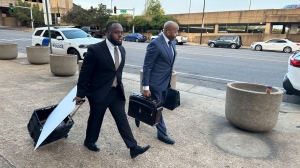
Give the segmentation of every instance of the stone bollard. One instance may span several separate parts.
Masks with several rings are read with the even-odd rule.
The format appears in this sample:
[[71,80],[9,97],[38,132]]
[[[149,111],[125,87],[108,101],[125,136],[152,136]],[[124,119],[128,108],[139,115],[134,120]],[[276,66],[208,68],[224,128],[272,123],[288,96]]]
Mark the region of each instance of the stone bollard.
[[78,73],[80,73],[83,62],[83,60],[79,60],[78,63]]
[[245,83],[234,82],[227,84],[226,99],[225,110],[225,114],[228,121],[235,126],[242,129],[250,131],[268,131],[275,127],[277,122],[281,103],[283,95],[283,91],[277,88],[272,88],[271,93],[266,93],[267,86],[257,84]]
[[50,54],[50,68],[52,73],[57,76],[71,76],[75,74],[77,70],[77,57],[76,55],[68,54],[63,55],[57,54]]
[[0,43],[0,61],[1,59],[4,60],[8,60],[17,58],[18,54],[18,49],[17,44],[13,43]]
[[[177,72],[173,70],[172,72],[171,83],[170,81],[171,88],[176,89],[177,77]],[[140,93],[143,93],[142,79],[143,75],[143,69],[141,69],[140,72]]]
[[27,46],[26,49],[28,62],[30,62],[32,64],[45,64],[49,63],[50,57],[50,48],[47,46]]

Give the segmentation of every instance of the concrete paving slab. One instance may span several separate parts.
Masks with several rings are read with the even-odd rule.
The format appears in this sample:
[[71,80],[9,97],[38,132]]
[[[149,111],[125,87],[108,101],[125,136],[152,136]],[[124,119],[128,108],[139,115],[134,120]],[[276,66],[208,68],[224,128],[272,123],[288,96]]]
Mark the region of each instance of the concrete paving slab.
[[[142,123],[140,127],[136,127],[133,118],[128,117],[129,123],[135,137],[140,145],[149,145],[153,146],[144,154],[134,159],[130,158],[129,152],[119,134],[112,116],[108,110],[105,116],[97,145],[101,148],[100,152],[92,152],[86,149],[83,145],[89,108],[88,103],[84,104],[73,118],[75,123],[71,129],[68,137],[43,146],[34,151],[34,144],[27,130],[27,125],[34,109],[40,108],[59,103],[64,97],[77,83],[78,73],[70,77],[57,77],[51,74],[49,64],[42,65],[22,64],[27,61],[26,57],[19,57],[13,60],[0,60],[1,73],[0,88],[1,101],[0,108],[0,167],[13,167],[22,168],[41,167],[45,168],[60,167],[114,167],[121,168],[128,167],[132,168],[139,167],[184,167],[188,168],[193,167],[259,167],[263,168],[268,167],[276,168],[287,167],[296,168],[300,167],[299,153],[300,149],[300,129],[299,125],[300,113],[281,112],[276,127],[270,132],[250,132],[239,129],[233,126],[225,119],[225,99],[213,95],[218,94],[215,90],[211,93],[203,91],[208,90],[197,86],[177,83],[181,96],[181,106],[172,111],[164,109],[163,114],[168,130],[168,134],[176,141],[175,145],[167,145],[157,140],[155,128]],[[131,93],[140,90],[139,76],[123,73],[123,81],[127,99]],[[125,110],[129,109],[127,101]]]

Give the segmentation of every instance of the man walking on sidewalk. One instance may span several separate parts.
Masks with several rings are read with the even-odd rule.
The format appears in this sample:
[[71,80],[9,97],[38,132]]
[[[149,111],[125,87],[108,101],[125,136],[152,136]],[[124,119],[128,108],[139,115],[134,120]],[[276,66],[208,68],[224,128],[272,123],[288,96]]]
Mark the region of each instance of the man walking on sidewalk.
[[[142,82],[143,88],[143,95],[150,96],[154,99],[162,101],[163,103],[165,102],[168,90],[170,87],[170,81],[173,67],[176,55],[175,41],[174,41],[178,33],[179,28],[178,24],[172,21],[169,21],[164,24],[163,34],[151,41],[147,47],[147,49],[144,61],[143,70],[143,78]],[[157,138],[161,141],[168,144],[173,144],[176,142],[170,138],[167,133],[167,130],[162,114],[160,120],[156,126],[157,130]]]
[[89,46],[88,51],[84,59],[78,81],[77,88],[77,96],[73,99],[80,104],[83,98],[86,96],[89,102],[90,108],[90,114],[89,116],[84,144],[89,150],[96,151],[100,150],[96,143],[98,139],[104,115],[108,107],[115,121],[120,134],[127,147],[130,148],[130,154],[132,159],[148,150],[151,146],[142,147],[137,145],[137,142],[134,138],[125,113],[125,95],[122,80],[122,73],[125,62],[125,56],[126,52],[124,47],[122,45],[122,40],[123,28],[118,22],[109,22],[106,27],[106,40]]

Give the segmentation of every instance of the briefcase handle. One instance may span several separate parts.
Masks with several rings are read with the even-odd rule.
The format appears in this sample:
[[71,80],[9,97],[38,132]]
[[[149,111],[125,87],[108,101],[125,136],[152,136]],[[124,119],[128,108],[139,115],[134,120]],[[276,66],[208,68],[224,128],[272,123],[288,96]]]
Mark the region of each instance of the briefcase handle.
[[150,101],[158,102],[157,101],[159,100],[156,100],[151,97],[147,97],[142,94],[139,92],[133,92],[132,95],[135,96],[146,99]]
[[143,98],[145,98],[152,101],[153,99],[151,97],[147,97],[142,94],[143,93],[137,92],[133,92],[132,95]]

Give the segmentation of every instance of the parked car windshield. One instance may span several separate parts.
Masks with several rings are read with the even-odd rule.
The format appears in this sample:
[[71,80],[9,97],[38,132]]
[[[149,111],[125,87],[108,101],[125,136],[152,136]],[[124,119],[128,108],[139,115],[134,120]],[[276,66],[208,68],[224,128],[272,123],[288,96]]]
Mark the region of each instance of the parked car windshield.
[[61,32],[65,35],[66,38],[70,39],[83,38],[87,38],[88,36],[89,35],[85,32],[81,30],[65,30]]

